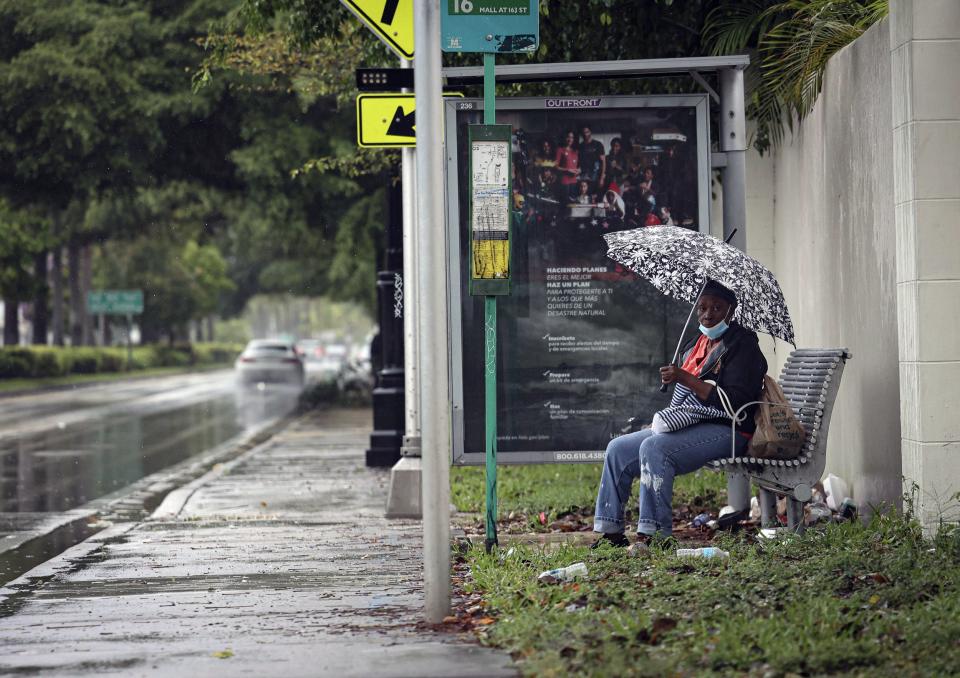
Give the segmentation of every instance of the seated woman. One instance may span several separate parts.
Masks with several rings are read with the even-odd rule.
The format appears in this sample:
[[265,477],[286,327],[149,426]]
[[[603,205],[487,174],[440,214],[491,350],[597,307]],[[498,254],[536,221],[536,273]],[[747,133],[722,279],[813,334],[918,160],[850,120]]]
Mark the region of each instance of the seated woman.
[[[624,534],[624,506],[630,495],[633,479],[640,477],[638,544],[647,545],[654,537],[666,538],[672,535],[672,495],[674,476],[695,471],[706,464],[731,454],[731,418],[725,411],[734,412],[747,402],[758,400],[767,366],[755,333],[731,321],[737,301],[732,291],[710,280],[696,304],[701,335],[684,348],[682,366],[667,365],[659,370],[663,384],[676,384],[671,406],[655,414],[651,428],[628,434],[611,440],[607,447],[595,512],[594,530],[601,534],[594,546],[607,542],[621,547],[629,543]],[[754,416],[756,405],[746,409],[737,424],[735,442],[738,455],[744,450],[755,429]]]

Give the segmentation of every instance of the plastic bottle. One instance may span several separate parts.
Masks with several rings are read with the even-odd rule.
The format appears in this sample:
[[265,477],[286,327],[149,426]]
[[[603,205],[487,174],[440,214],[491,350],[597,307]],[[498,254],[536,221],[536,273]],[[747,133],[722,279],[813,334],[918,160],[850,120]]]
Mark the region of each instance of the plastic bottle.
[[583,562],[577,562],[566,567],[545,571],[538,576],[538,580],[542,583],[556,583],[570,581],[577,577],[585,576],[588,572],[587,567]]
[[713,546],[693,549],[685,548],[677,549],[676,553],[677,557],[691,557],[712,558],[725,559],[729,557],[729,553]]

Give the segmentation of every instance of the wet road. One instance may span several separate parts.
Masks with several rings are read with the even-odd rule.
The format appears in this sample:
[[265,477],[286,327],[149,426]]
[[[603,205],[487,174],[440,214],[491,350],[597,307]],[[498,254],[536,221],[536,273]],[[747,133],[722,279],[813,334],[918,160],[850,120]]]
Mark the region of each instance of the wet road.
[[269,384],[239,390],[230,370],[91,386],[68,391],[52,392],[0,399],[0,513],[62,512],[116,491],[145,476],[218,445],[258,425],[287,413],[295,406],[299,389]]

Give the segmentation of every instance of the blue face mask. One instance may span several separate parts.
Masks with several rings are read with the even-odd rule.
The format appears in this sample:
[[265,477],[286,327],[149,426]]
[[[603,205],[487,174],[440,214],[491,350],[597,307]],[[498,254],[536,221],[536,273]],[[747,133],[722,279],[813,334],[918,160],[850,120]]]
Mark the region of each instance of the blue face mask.
[[699,327],[700,332],[708,338],[712,340],[716,340],[725,333],[729,326],[725,321],[722,320],[713,327],[707,327],[702,324]]

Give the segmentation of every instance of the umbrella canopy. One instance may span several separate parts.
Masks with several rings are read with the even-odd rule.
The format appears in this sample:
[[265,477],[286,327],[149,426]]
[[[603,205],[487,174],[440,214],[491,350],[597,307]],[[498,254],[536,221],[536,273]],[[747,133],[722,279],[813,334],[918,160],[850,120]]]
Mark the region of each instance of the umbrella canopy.
[[734,317],[744,327],[773,335],[795,345],[793,325],[780,287],[774,275],[760,263],[736,248],[713,237],[680,227],[670,226],[654,226],[610,233],[603,236],[608,244],[608,257],[634,271],[666,295],[690,303],[694,303],[706,279],[712,279],[734,292],[739,300]]

